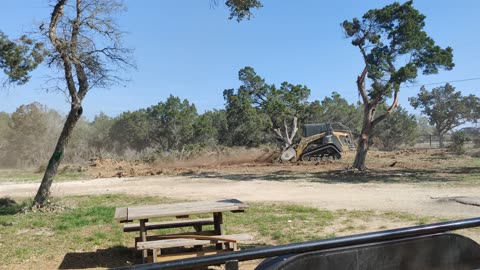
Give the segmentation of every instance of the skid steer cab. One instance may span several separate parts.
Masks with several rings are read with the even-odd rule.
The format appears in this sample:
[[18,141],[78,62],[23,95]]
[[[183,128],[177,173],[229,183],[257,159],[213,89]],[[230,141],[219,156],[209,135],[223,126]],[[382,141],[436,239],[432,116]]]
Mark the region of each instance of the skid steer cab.
[[306,124],[304,127],[304,136],[299,143],[288,147],[285,151],[283,151],[280,157],[282,161],[306,161],[330,159],[340,159],[344,152],[354,151],[355,147],[353,143],[353,137],[350,129],[341,123],[324,123],[320,124]]

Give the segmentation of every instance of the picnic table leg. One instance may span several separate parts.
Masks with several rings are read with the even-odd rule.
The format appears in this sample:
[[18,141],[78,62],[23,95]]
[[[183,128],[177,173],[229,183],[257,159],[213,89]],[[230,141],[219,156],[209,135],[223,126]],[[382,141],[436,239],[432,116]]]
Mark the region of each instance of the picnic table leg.
[[[142,242],[146,242],[146,228],[145,224],[147,220],[145,219],[141,219],[140,222],[140,237]],[[143,252],[142,261],[144,263],[146,263],[146,260],[148,256],[148,250],[145,249],[141,252]]]
[[[219,235],[224,235],[225,233],[223,223],[223,219],[222,212],[215,212],[214,214],[213,212],[214,224],[214,229],[216,234]],[[216,246],[217,249],[225,249],[225,244],[223,243],[217,243]]]
[[154,263],[158,261],[158,257],[157,257],[159,253],[159,249],[154,248],[152,251],[153,263],[154,261]]
[[[194,225],[193,228],[194,228],[196,232],[200,232],[204,229],[202,229],[202,225]],[[203,247],[202,245],[195,245],[194,248],[197,251],[201,251]]]

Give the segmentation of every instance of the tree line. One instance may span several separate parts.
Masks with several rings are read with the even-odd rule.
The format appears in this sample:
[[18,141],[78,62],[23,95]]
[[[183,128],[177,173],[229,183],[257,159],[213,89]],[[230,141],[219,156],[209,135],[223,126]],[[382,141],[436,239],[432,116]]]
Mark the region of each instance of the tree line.
[[[361,132],[363,105],[359,102],[355,103],[349,102],[337,92],[333,92],[322,100],[308,101],[311,90],[306,86],[284,82],[278,87],[274,84],[270,84],[250,67],[245,67],[238,72],[238,78],[241,82],[239,89],[227,89],[223,92],[225,107],[200,113],[192,102],[172,95],[157,104],[134,111],[126,111],[115,117],[100,113],[91,120],[81,117],[73,134],[64,158],[70,163],[84,162],[93,157],[140,158],[147,160],[165,157],[169,152],[182,153],[184,158],[203,150],[207,151],[219,146],[234,146],[257,147],[263,144],[272,144],[279,143],[279,138],[273,130],[291,122],[293,117],[297,118],[300,128],[294,140],[298,141],[302,136],[302,124],[341,122],[349,127],[357,137]],[[370,144],[381,150],[392,150],[414,144],[420,135],[438,135],[443,148],[443,136],[457,127],[466,123],[476,123],[480,118],[480,99],[473,95],[464,96],[448,83],[428,91],[424,86],[416,97],[409,98],[411,105],[422,110],[423,117],[413,115],[400,106],[374,129]],[[0,164],[4,167],[26,167],[43,165],[48,159],[59,135],[66,117],[57,111],[37,102],[20,106],[12,113],[0,112]],[[388,109],[386,104],[382,103],[378,108],[379,115]]]
[[[148,160],[162,156],[169,152],[184,153],[187,157],[198,151],[219,146],[234,146],[257,147],[263,144],[274,144],[279,141],[273,129],[283,125],[284,121],[290,123],[292,117],[298,118],[299,125],[315,123],[341,122],[349,127],[355,135],[361,132],[363,106],[360,102],[350,103],[338,93],[333,92],[322,100],[308,101],[311,91],[307,86],[283,82],[278,86],[270,84],[250,67],[244,67],[237,73],[242,85],[236,89],[226,89],[223,93],[226,107],[200,113],[192,102],[172,95],[157,104],[134,111],[126,111],[115,117],[100,113],[89,121],[85,117],[80,118],[74,131],[64,158],[71,163],[83,162],[94,157],[144,158]],[[44,164],[48,159],[62,128],[65,118],[62,114],[39,103],[33,103],[19,106],[14,113],[0,113],[0,159],[3,166],[15,167],[36,166]],[[424,118],[419,118],[400,107],[396,110],[376,128],[371,141],[377,148],[389,150],[414,144],[421,130],[433,129]],[[387,110],[387,105],[383,104],[379,107],[380,112]],[[295,138],[299,140],[302,135],[302,127]]]

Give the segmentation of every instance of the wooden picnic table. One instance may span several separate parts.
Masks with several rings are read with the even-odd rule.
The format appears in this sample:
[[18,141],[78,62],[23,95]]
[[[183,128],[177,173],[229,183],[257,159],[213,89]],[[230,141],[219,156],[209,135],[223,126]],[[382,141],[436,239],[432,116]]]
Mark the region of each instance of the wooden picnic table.
[[[225,200],[176,203],[150,205],[146,205],[126,207],[121,207],[116,209],[114,219],[120,222],[131,222],[137,220],[139,221],[140,238],[142,242],[147,242],[147,231],[149,227],[148,223],[149,219],[166,217],[187,218],[191,215],[200,214],[213,214],[214,235],[224,235],[223,216],[222,212],[242,212],[249,207],[248,205],[236,199],[223,199]],[[180,227],[177,222],[162,223],[160,227],[156,228],[171,228]],[[143,253],[143,260],[146,260],[148,251],[144,248]],[[221,248],[224,244],[217,244],[217,247]],[[190,224],[188,220],[184,224]],[[153,229],[155,226],[149,226]]]

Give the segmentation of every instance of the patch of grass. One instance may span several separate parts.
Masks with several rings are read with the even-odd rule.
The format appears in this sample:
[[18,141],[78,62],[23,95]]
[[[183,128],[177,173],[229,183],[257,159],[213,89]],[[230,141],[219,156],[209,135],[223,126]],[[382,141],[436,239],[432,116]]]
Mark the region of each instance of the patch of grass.
[[245,233],[258,232],[259,240],[269,243],[285,243],[309,240],[320,238],[318,232],[328,225],[335,217],[332,212],[315,208],[289,204],[252,204],[245,214],[226,213],[226,230],[240,233],[245,232]]
[[[61,203],[69,206],[60,212],[41,212],[15,213],[0,215],[0,259],[7,268],[15,264],[31,265],[36,259],[40,262],[53,261],[65,268],[75,268],[75,262],[83,258],[89,262],[89,267],[112,267],[127,266],[139,256],[134,249],[134,238],[138,233],[124,233],[121,224],[113,220],[115,207],[131,205],[164,203],[175,202],[176,200],[154,197],[115,195],[100,195],[96,196],[71,196],[61,198]],[[331,211],[291,204],[259,203],[249,203],[250,207],[245,213],[225,213],[224,220],[226,233],[249,233],[254,235],[255,239],[250,247],[258,245],[269,245],[328,238],[356,233],[399,227],[399,224],[415,225],[436,220],[430,217],[420,217],[399,212],[353,211],[342,210]],[[180,230],[174,229],[163,231],[161,233],[172,233],[191,230],[191,227]],[[71,263],[66,258],[66,254],[72,254],[79,257]],[[204,230],[213,229],[211,225]]]
[[115,208],[106,206],[94,206],[96,207],[80,208],[74,209],[63,214],[58,217],[58,220],[55,225],[55,230],[62,231],[66,231],[71,230],[77,228],[85,227],[94,224],[107,224],[112,222],[114,215]]
[[33,182],[40,181],[42,176],[41,174],[37,173],[36,173],[32,170],[10,169],[0,169],[0,182]]
[[[35,258],[45,258],[50,257],[60,261],[68,252],[89,251],[95,252],[99,248],[121,250],[125,251],[126,247],[133,247],[134,233],[124,233],[121,224],[113,220],[115,208],[130,205],[152,204],[173,202],[177,200],[158,197],[116,195],[82,196],[71,196],[59,198],[51,198],[52,202],[68,207],[58,212],[30,212],[24,213],[20,211],[23,207],[31,205],[32,200],[26,200],[4,210],[0,217],[0,246],[2,250],[0,254],[0,260],[6,265],[18,263]],[[123,257],[117,259],[121,261],[132,261],[136,258]],[[135,252],[128,251],[129,256],[135,256]],[[122,267],[118,263],[113,265]]]
[[[0,169],[0,182],[40,182],[43,176],[43,172],[39,172],[38,170],[30,169]],[[84,172],[78,172],[67,170],[60,170],[56,176],[55,181],[75,180],[88,178]]]
[[68,200],[73,203],[78,207],[82,208],[98,206],[108,206],[117,207],[122,206],[141,205],[162,203],[179,202],[177,200],[155,196],[132,196],[124,194],[105,194],[107,195],[93,196],[87,195],[75,196],[73,200]]

